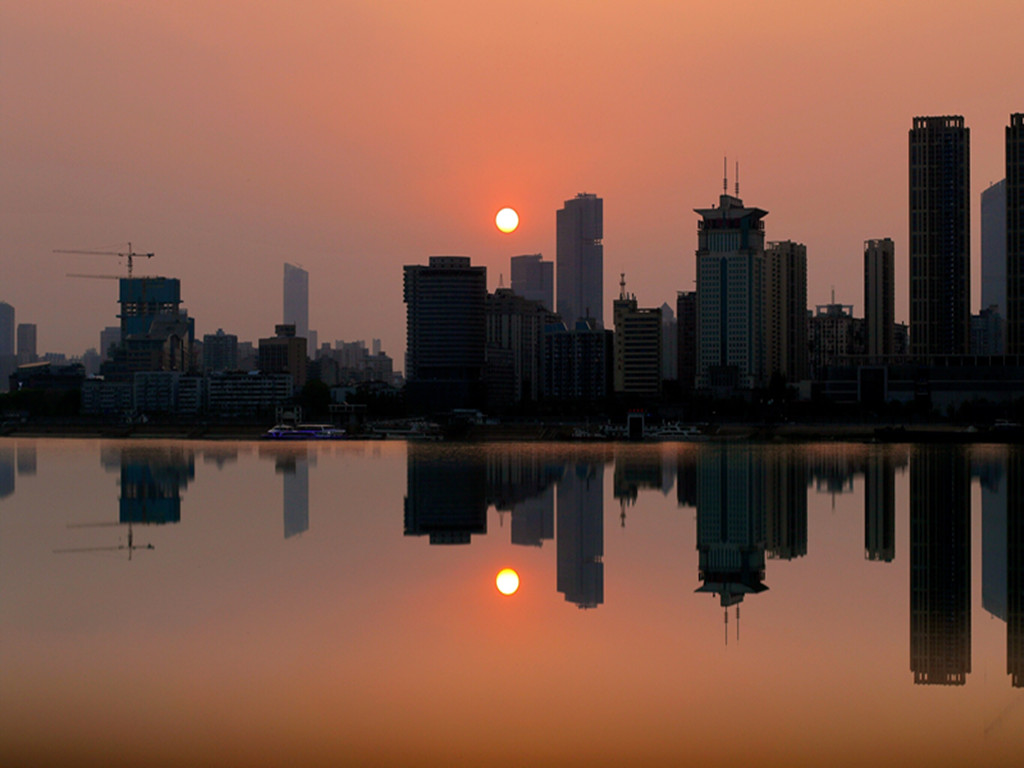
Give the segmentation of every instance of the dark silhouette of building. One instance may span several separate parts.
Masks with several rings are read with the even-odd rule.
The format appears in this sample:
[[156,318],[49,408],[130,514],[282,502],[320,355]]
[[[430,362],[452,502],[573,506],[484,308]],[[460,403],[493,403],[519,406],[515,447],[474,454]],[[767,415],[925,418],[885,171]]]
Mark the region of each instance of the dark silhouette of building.
[[625,275],[621,280],[619,297],[613,303],[614,332],[613,343],[613,386],[616,394],[653,398],[661,396],[662,388],[662,314],[660,308],[639,308],[635,295],[625,292]]
[[970,613],[971,603],[970,466],[967,454],[961,447],[921,445],[917,449],[910,461],[910,535],[911,539],[910,574],[910,664],[915,684],[963,685],[971,668],[971,640]]
[[487,452],[487,501],[500,513],[511,512],[511,540],[513,544],[540,547],[544,540],[554,539],[554,484],[562,475],[564,466],[543,459],[535,450]]
[[492,294],[488,294],[486,301],[486,373],[488,403],[491,410],[500,410],[522,402],[535,402],[539,399],[542,385],[543,336],[546,326],[556,317],[538,302],[526,299],[507,288],[499,288]]
[[238,349],[238,340],[236,334],[226,334],[222,329],[218,329],[216,334],[207,334],[203,336],[203,346],[202,351],[204,372],[230,371],[239,370]]
[[603,488],[604,466],[599,462],[577,462],[568,467],[557,487],[557,591],[564,595],[566,601],[574,603],[581,609],[594,608],[603,603],[603,517],[604,507]]
[[407,345],[406,360],[407,396],[414,408],[422,410],[446,410],[459,407],[482,406],[486,340],[486,267],[472,267],[468,257],[430,257],[429,266],[409,265],[404,267],[404,300],[407,306]]
[[180,448],[132,448],[123,450],[120,455],[121,487],[119,502],[119,523],[124,524],[177,524],[181,519],[182,491],[186,489],[190,480],[194,479],[194,452]]
[[765,296],[766,316],[765,340],[766,354],[765,368],[768,375],[783,375],[788,382],[796,382],[807,379],[809,375],[807,299],[807,254],[805,245],[788,240],[769,243],[765,251],[765,271],[768,289]]
[[1006,129],[1005,163],[1006,167],[1005,189],[1006,267],[1006,284],[1007,352],[1014,355],[1024,355],[1024,113],[1015,113],[1010,116],[1010,123]]
[[764,497],[766,524],[766,551],[771,558],[790,560],[807,555],[808,535],[808,514],[807,491],[808,469],[805,451],[798,450],[782,452],[765,453],[760,459],[764,467]]
[[696,323],[697,313],[696,291],[685,292],[680,290],[677,294],[676,316],[677,324],[677,342],[678,346],[677,359],[678,373],[677,377],[680,389],[685,392],[693,389],[696,375]]
[[969,131],[962,116],[936,117],[915,117],[909,136],[909,160],[910,312],[911,354],[920,356],[969,354],[970,298],[970,164]]
[[894,244],[891,238],[870,239],[864,242],[864,289],[865,339],[866,353],[872,357],[889,356],[894,355],[894,332],[895,328],[894,309]]
[[578,320],[594,319],[599,327],[603,327],[603,200],[594,194],[580,193],[575,198],[565,201],[563,208],[557,211],[556,220],[556,257],[558,312],[569,328],[574,327]]
[[1007,672],[1011,677],[1012,686],[1017,688],[1024,687],[1024,453],[1019,446],[1014,446],[1009,453],[1007,475],[1006,538],[1006,554],[1007,662]]
[[606,397],[610,393],[612,373],[612,332],[599,328],[595,319],[585,321],[581,320],[571,330],[562,322],[549,324],[545,330],[543,344],[544,361],[543,368],[544,384],[542,394],[548,400],[594,403]]

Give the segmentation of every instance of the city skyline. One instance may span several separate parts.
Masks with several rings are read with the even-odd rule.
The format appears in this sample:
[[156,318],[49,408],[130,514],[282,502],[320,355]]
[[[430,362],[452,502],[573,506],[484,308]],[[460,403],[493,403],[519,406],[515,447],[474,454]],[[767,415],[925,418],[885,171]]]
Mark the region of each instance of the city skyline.
[[[298,9],[223,3],[216,10],[78,5],[56,11],[45,2],[4,7],[0,39],[5,74],[0,146],[6,171],[0,182],[0,256],[5,268],[2,300],[19,305],[20,318],[39,325],[39,350],[81,354],[110,321],[110,284],[64,278],[65,272],[117,273],[115,262],[51,254],[54,248],[107,247],[130,239],[157,256],[138,271],[181,278],[201,334],[221,328],[250,340],[266,332],[278,302],[280,263],[298,260],[317,277],[310,294],[311,324],[327,337],[381,337],[400,360],[404,345],[401,293],[394,280],[402,266],[438,254],[464,254],[488,269],[491,291],[516,253],[555,254],[554,209],[577,190],[596,189],[605,200],[605,283],[624,270],[642,303],[655,306],[694,286],[692,210],[718,189],[723,154],[742,165],[742,196],[772,211],[769,238],[802,242],[808,249],[808,304],[826,302],[830,287],[860,284],[859,254],[865,238],[893,237],[896,249],[896,319],[907,320],[906,128],[913,115],[962,114],[972,130],[971,220],[977,222],[980,191],[1004,176],[1003,134],[1009,113],[1021,110],[1018,87],[1005,74],[1017,64],[1015,33],[1024,21],[1020,3],[994,1],[916,14],[910,6],[828,9],[804,1],[749,7],[743,30],[720,24],[712,7],[592,8],[582,17],[575,4],[525,3],[511,19],[495,10],[449,3],[440,14],[413,4],[365,9],[311,2]],[[494,229],[493,212],[506,204],[518,209],[523,223],[509,236]],[[768,38],[782,32],[797,43],[785,57],[764,57]],[[745,89],[749,71],[760,72],[754,104],[727,96]],[[972,258],[972,311],[978,310],[980,275],[977,256]],[[948,41],[939,65],[923,52]],[[36,311],[58,305],[71,323]],[[604,291],[604,313],[609,315],[615,291]],[[975,223],[971,251],[980,253]],[[839,301],[860,304],[855,292]]]

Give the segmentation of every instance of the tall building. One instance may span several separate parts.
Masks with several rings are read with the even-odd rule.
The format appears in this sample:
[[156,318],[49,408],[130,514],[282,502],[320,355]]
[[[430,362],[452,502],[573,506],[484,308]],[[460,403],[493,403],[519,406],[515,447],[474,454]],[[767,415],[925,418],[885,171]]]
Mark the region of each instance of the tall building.
[[37,326],[34,324],[22,323],[17,325],[17,357],[20,364],[35,362],[37,358]]
[[296,337],[309,339],[309,277],[308,272],[300,267],[285,262],[284,266],[283,289],[283,314],[282,323],[295,325]]
[[15,341],[15,310],[13,306],[5,302],[0,302],[0,357],[7,356],[12,356],[16,354]]
[[865,240],[864,245],[864,292],[866,351],[868,355],[875,357],[892,355],[894,351],[894,242],[889,238]]
[[678,379],[679,387],[684,391],[692,390],[695,384],[696,368],[696,328],[697,304],[695,291],[678,291],[677,296],[676,316],[677,322],[677,340],[678,346],[677,357]]
[[1005,219],[1006,239],[1006,285],[1007,353],[1018,355],[1024,354],[1024,113],[1015,113],[1010,116],[1010,124],[1006,129],[1005,161],[1006,165]]
[[594,194],[580,193],[575,198],[565,201],[564,208],[557,211],[556,221],[557,229],[557,310],[568,327],[573,328],[577,320],[591,318],[603,327],[603,200]]
[[403,299],[407,306],[407,345],[405,374],[408,381],[407,395],[415,407],[440,410],[462,407],[475,407],[482,403],[486,340],[486,267],[473,267],[468,257],[437,256],[429,258],[429,266],[405,265]]
[[765,376],[764,323],[765,318],[764,287],[764,210],[744,207],[741,198],[722,193],[718,208],[694,209],[702,218],[698,225],[697,278],[697,363],[696,384],[697,388],[718,387],[752,388],[762,385]]
[[486,304],[487,383],[489,403],[500,409],[521,402],[535,402],[539,399],[542,385],[543,335],[546,327],[554,316],[539,302],[527,299],[507,288],[498,288],[494,293],[487,295]]
[[580,462],[568,467],[557,487],[557,528],[556,533],[557,591],[563,594],[566,601],[574,603],[581,609],[595,608],[603,602],[604,592],[603,563],[604,465],[599,462]]
[[544,261],[541,254],[515,256],[511,258],[511,290],[516,294],[526,299],[538,302],[549,311],[554,311],[554,262]]
[[612,376],[612,332],[599,328],[595,319],[578,321],[571,330],[562,322],[551,323],[545,329],[543,344],[544,359],[542,396],[546,399],[577,403],[591,404],[606,397],[610,391]]
[[997,312],[1005,318],[1007,310],[1006,301],[1007,293],[1006,289],[1007,271],[1006,252],[1007,240],[1006,217],[1006,180],[1002,179],[981,192],[981,309],[995,306]]
[[805,245],[788,241],[770,242],[765,251],[765,268],[768,288],[765,295],[766,311],[766,353],[765,370],[767,375],[781,374],[790,382],[798,382],[808,378],[807,259]]
[[614,330],[613,351],[613,385],[616,393],[644,397],[656,397],[661,394],[662,316],[660,308],[639,308],[635,295],[626,293],[624,274],[620,286],[620,295],[613,305]]
[[969,353],[970,299],[970,182],[969,133],[962,116],[915,117],[909,137],[910,325],[912,355],[960,355]]

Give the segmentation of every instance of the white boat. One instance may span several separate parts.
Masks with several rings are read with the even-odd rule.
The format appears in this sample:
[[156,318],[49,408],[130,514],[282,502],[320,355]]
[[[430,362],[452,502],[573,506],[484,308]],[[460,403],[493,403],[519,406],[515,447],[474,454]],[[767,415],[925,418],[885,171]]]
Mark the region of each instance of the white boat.
[[329,424],[299,424],[295,425],[279,424],[273,427],[263,435],[263,439],[276,440],[334,440],[345,439],[346,435],[345,430]]
[[678,423],[668,423],[660,428],[653,430],[649,433],[650,437],[656,440],[667,441],[688,441],[703,440],[707,438],[698,426],[692,425],[682,425]]

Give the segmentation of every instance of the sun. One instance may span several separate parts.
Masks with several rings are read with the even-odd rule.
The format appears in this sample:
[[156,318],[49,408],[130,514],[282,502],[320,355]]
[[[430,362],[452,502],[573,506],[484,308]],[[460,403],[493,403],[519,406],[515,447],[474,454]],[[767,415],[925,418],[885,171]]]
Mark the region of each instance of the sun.
[[504,207],[496,214],[495,221],[496,225],[499,230],[504,233],[510,233],[516,230],[519,224],[519,217],[516,211],[509,207]]
[[516,571],[510,568],[505,568],[498,573],[496,579],[496,584],[498,591],[507,596],[514,594],[518,590],[520,582],[519,577]]

